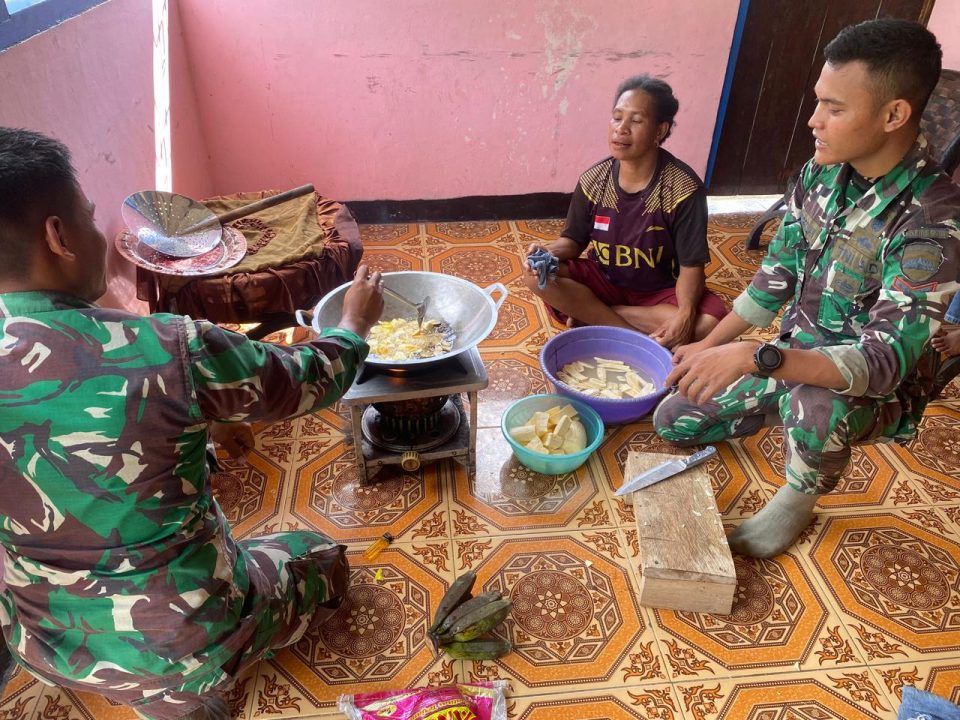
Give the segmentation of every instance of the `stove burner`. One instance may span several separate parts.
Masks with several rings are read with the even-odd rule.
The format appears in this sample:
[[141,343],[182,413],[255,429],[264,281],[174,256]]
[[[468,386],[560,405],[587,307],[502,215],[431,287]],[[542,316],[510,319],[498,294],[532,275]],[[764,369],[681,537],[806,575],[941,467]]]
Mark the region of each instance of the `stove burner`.
[[461,418],[459,408],[448,396],[439,396],[425,400],[441,400],[444,404],[437,410],[423,415],[383,406],[404,406],[421,401],[403,401],[391,403],[377,403],[366,408],[362,416],[362,431],[364,436],[370,443],[386,450],[397,452],[414,451],[425,451],[442,445],[457,433]]
[[406,377],[421,376],[427,374],[440,375],[447,373],[454,377],[467,376],[470,372],[461,357],[457,356],[442,358],[432,362],[418,365],[405,366],[401,365],[389,366],[373,365],[368,362],[363,364],[361,370],[353,385],[359,387],[371,380],[384,376],[402,378]]
[[452,356],[412,368],[387,368],[366,363],[362,372],[344,396],[343,401],[350,410],[350,420],[361,484],[366,485],[384,466],[397,465],[410,473],[421,464],[451,458],[464,465],[472,476],[476,469],[477,408],[478,392],[488,386],[488,379],[479,351],[473,347]]

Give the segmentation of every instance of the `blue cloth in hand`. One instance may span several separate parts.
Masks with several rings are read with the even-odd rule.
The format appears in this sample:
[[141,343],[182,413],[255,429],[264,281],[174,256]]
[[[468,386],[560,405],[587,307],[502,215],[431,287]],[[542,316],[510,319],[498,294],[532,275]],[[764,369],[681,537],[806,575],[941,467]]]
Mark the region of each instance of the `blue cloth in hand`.
[[904,686],[902,692],[902,703],[897,716],[897,720],[960,720],[960,707],[934,694],[919,690],[911,686]]
[[539,248],[527,256],[527,263],[531,269],[538,273],[538,286],[541,290],[545,288],[549,279],[556,276],[559,266],[559,259],[548,251],[542,248]]

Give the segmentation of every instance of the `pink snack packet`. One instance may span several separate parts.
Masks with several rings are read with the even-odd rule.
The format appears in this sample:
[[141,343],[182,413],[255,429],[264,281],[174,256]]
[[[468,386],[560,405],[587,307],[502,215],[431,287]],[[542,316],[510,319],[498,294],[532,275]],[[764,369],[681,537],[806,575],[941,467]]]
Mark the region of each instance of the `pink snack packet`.
[[338,700],[338,708],[351,720],[507,720],[505,692],[509,682],[500,681],[396,691],[387,691],[341,696]]

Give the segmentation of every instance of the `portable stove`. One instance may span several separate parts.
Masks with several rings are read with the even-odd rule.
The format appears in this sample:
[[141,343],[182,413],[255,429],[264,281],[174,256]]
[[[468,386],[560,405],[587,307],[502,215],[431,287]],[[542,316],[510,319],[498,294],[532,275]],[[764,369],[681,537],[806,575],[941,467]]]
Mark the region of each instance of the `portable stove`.
[[[472,477],[476,470],[477,407],[478,391],[487,387],[488,378],[478,350],[474,347],[455,356],[428,366],[417,372],[366,366],[342,400],[350,409],[357,466],[362,485],[368,484],[384,465],[398,464],[408,472],[416,471],[423,463],[451,457],[464,465]],[[469,418],[464,407],[462,393],[468,394]]]

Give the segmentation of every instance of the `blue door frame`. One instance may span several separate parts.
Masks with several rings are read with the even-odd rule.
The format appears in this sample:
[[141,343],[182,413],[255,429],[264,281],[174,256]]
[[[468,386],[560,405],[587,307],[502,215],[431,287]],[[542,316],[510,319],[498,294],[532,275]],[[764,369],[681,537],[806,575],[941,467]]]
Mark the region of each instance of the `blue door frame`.
[[740,0],[738,13],[721,95],[719,103],[708,163],[704,181],[708,188],[711,182],[714,166],[735,71],[750,0]]

